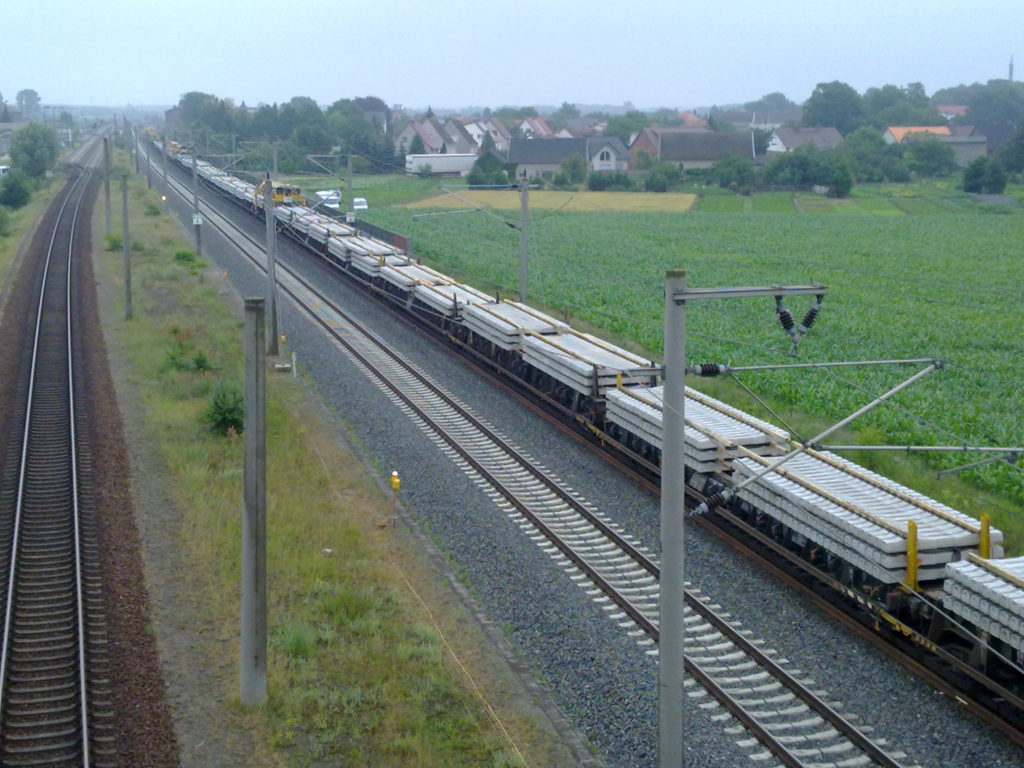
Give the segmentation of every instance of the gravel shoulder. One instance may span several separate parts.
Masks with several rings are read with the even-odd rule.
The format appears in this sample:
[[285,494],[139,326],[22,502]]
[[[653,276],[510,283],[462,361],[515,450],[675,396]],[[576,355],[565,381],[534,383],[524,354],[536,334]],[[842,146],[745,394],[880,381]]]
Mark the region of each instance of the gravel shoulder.
[[[144,411],[132,384],[132,372],[117,352],[115,337],[120,320],[116,311],[116,288],[94,254],[99,311],[107,338],[110,373],[123,426],[124,445],[131,465],[124,473],[134,506],[139,552],[144,571],[151,626],[166,687],[166,704],[183,768],[246,766],[269,768],[286,764],[266,747],[269,737],[259,714],[246,713],[237,706],[237,638],[203,610],[203,584],[197,583],[180,547],[182,518],[165,463],[143,417]],[[408,587],[432,623],[444,635],[448,649],[465,671],[469,687],[478,689],[499,719],[511,721],[519,745],[534,766],[600,765],[591,757],[592,749],[556,707],[503,636],[502,630],[487,618],[444,557],[403,511],[387,542],[394,562],[405,574]],[[304,415],[313,439],[325,445],[325,452],[341,451],[354,456],[368,476],[378,475],[366,457],[353,450],[345,428],[323,404],[317,391],[310,387]],[[221,281],[222,294],[241,311],[241,298],[221,276],[211,272],[208,279]],[[157,765],[140,761],[131,765]]]

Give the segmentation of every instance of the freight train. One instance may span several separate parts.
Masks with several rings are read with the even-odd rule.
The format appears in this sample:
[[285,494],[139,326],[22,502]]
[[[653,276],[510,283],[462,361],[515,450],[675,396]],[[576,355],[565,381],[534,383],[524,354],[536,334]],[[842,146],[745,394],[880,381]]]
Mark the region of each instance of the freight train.
[[[1024,725],[1024,557],[1004,558],[1002,532],[972,517],[832,453],[810,449],[738,492],[717,513],[791,561],[827,588],[832,602],[842,603],[866,625],[902,644],[909,653],[980,699],[1020,732]],[[657,474],[662,442],[662,393],[658,365],[519,302],[494,297],[418,262],[407,253],[324,212],[297,203],[274,208],[278,230],[298,242],[363,287],[467,355],[514,380],[519,388],[637,466]],[[687,485],[697,494],[716,498],[794,447],[788,432],[687,387],[685,448]],[[205,184],[262,218],[264,201],[256,186],[199,160],[197,173]],[[191,172],[191,157],[169,144],[169,155]]]

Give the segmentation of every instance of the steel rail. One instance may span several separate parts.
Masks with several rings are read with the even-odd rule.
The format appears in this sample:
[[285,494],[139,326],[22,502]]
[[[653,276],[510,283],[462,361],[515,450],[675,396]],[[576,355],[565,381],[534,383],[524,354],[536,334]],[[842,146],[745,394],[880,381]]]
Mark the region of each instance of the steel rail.
[[[345,313],[320,291],[286,267],[281,268],[302,287],[376,345],[409,375],[417,377],[423,385],[509,455],[525,470],[545,484],[567,504],[610,539],[645,571],[657,577],[658,567],[620,534],[579,502],[433,383],[423,377],[409,364],[387,351],[387,345],[371,331]],[[595,568],[560,536],[509,488],[455,439],[409,396],[392,385],[391,390],[414,413],[444,439],[453,450],[497,491],[631,619],[656,641],[658,636],[657,624],[640,611]],[[900,768],[901,764],[879,747],[850,723],[687,590],[684,594],[688,606],[712,625],[868,756],[876,764],[890,768]],[[801,760],[694,661],[686,659],[684,665],[704,687],[745,725],[752,734],[789,768],[799,768],[807,764]],[[386,384],[391,377],[334,328],[315,307],[285,285],[279,287],[316,323]],[[234,235],[208,215],[206,220],[231,240]],[[266,267],[245,248],[239,249],[262,272]],[[261,245],[244,233],[238,233],[257,251]],[[206,203],[217,217],[226,218]]]
[[[57,290],[57,286],[50,285],[51,272],[66,268],[63,290],[63,309],[65,313],[63,354],[66,358],[66,458],[70,481],[71,534],[73,549],[72,575],[74,598],[75,634],[77,638],[78,737],[81,765],[87,768],[91,765],[90,728],[86,658],[84,601],[82,579],[81,524],[79,515],[77,437],[75,425],[72,318],[72,260],[79,215],[92,172],[89,166],[95,162],[96,148],[95,143],[88,149],[76,150],[71,157],[87,159],[85,172],[79,175],[68,189],[54,219],[40,281],[39,298],[33,332],[21,449],[19,457],[17,491],[11,532],[3,628],[0,651],[0,713],[8,714],[10,697],[8,681],[16,627],[15,617],[25,512],[30,472],[30,438],[35,428],[37,389],[37,379],[41,372],[41,350],[46,312],[47,294]],[[66,263],[54,264],[60,231],[68,216]],[[7,765],[21,764],[13,757]]]

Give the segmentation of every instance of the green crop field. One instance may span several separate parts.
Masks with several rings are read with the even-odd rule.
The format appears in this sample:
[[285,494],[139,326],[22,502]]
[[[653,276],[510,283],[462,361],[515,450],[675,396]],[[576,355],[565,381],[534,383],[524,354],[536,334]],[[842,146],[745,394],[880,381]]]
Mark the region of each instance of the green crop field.
[[[659,357],[662,344],[662,292],[665,269],[686,268],[690,286],[790,284],[821,282],[829,287],[824,310],[814,330],[800,343],[799,358],[816,361],[938,357],[950,363],[895,398],[903,409],[882,406],[863,417],[854,425],[893,444],[1024,445],[1024,314],[1024,218],[1019,212],[1003,215],[945,213],[940,205],[918,198],[899,199],[900,215],[738,214],[734,197],[703,197],[696,211],[685,214],[536,212],[531,220],[529,290],[531,303],[563,311],[639,344]],[[410,236],[416,255],[466,280],[511,294],[517,282],[517,235],[501,222],[483,214],[414,218],[411,210],[376,210],[370,220]],[[687,328],[688,360],[746,365],[792,361],[771,301],[732,300],[697,303],[690,308]],[[915,368],[890,366],[836,371],[749,373],[743,381],[771,403],[828,419],[840,419],[910,375]],[[973,482],[1018,504],[1024,502],[1024,474],[1001,464],[965,473]],[[933,457],[933,468],[958,466],[980,457],[949,454]],[[799,322],[809,302],[793,300],[790,307]],[[932,210],[936,215],[907,215],[917,211]],[[869,208],[886,208],[876,198]]]

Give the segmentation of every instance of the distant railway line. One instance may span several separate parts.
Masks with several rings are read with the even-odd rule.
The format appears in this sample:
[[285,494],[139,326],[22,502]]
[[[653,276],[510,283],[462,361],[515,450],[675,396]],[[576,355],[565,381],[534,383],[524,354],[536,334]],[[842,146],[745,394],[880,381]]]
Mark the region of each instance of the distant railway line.
[[6,766],[114,766],[113,719],[106,650],[106,629],[95,526],[86,500],[90,482],[89,449],[81,437],[80,384],[75,377],[83,351],[76,335],[77,310],[71,300],[75,258],[88,257],[90,243],[82,241],[80,215],[85,200],[96,191],[97,140],[87,142],[68,159],[77,168],[45,223],[49,229],[48,248],[30,256],[39,263],[39,292],[32,339],[23,360],[17,393],[0,504],[0,555],[2,643],[0,658],[0,764]]

